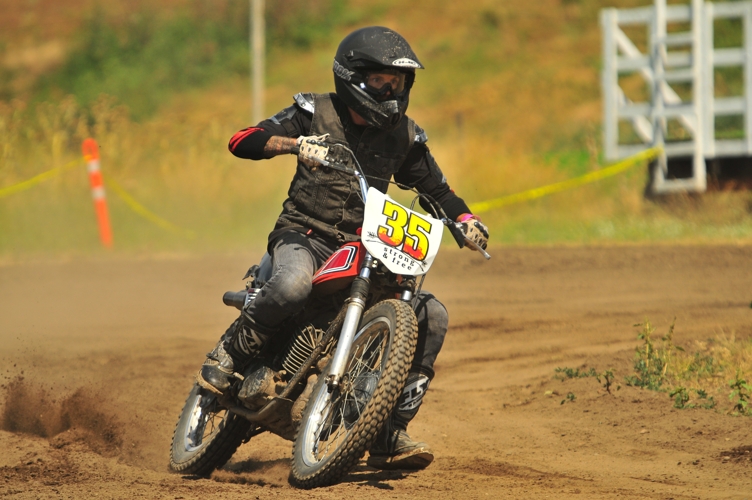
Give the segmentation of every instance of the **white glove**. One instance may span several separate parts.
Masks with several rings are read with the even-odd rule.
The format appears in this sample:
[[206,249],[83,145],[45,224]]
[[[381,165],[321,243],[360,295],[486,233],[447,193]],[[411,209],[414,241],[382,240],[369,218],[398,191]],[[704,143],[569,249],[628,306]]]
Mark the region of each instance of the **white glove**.
[[297,144],[300,150],[298,157],[302,163],[314,170],[321,164],[326,164],[329,151],[329,147],[325,141],[330,134],[325,134],[318,136],[300,136],[297,140]]
[[[466,237],[475,243],[476,245],[485,250],[487,248],[488,236],[489,238],[488,228],[476,218],[472,217],[465,219],[461,224],[462,230]],[[471,249],[475,250],[474,248],[470,247]]]

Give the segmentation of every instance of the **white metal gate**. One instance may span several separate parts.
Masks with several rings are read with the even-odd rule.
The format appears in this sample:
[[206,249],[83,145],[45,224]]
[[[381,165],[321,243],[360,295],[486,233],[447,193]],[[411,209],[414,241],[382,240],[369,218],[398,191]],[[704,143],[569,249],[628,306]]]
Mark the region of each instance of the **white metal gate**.
[[[603,58],[602,85],[604,100],[604,144],[607,160],[619,160],[652,146],[661,146],[664,152],[654,164],[650,189],[655,193],[682,191],[706,191],[706,159],[752,156],[752,13],[752,1],[715,3],[692,0],[691,5],[667,5],[665,0],[655,0],[655,6],[631,9],[605,9],[600,13],[603,36]],[[743,77],[740,95],[715,96],[716,68],[737,68]],[[720,19],[730,19],[740,21],[742,34],[739,46],[715,47],[715,22]],[[692,158],[692,176],[681,178],[668,177],[668,163],[671,158]],[[628,97],[619,79],[638,79],[649,89],[643,100]],[[732,117],[743,125],[733,137],[725,137],[716,133],[716,122],[719,117]],[[643,43],[635,42],[624,31],[642,36]]]

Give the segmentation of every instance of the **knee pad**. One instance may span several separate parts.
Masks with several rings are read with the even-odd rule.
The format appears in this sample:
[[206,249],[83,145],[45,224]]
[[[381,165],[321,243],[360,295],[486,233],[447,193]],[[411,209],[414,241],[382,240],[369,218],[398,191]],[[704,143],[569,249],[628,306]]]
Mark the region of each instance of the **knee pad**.
[[278,268],[272,280],[266,285],[274,287],[274,295],[278,297],[278,301],[301,306],[306,302],[312,290],[312,286],[311,275],[305,270],[283,265]]
[[433,374],[433,366],[443,344],[448,328],[448,314],[446,308],[432,294],[422,293],[419,297],[415,312],[418,320],[418,341],[412,370],[425,372]]

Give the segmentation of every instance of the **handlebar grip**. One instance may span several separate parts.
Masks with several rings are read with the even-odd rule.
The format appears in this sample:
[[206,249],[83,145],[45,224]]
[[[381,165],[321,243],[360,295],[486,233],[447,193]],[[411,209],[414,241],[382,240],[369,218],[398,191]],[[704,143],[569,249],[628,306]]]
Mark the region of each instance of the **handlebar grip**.
[[299,155],[300,151],[300,147],[296,145],[291,148],[290,154],[297,155]]
[[454,222],[450,222],[447,226],[450,232],[454,238],[460,248],[464,248],[465,244],[465,236],[461,228]]
[[238,308],[236,309],[242,310],[246,299],[247,293],[244,289],[243,291],[235,292],[230,291],[226,292],[223,296],[223,303],[228,306],[232,306]]

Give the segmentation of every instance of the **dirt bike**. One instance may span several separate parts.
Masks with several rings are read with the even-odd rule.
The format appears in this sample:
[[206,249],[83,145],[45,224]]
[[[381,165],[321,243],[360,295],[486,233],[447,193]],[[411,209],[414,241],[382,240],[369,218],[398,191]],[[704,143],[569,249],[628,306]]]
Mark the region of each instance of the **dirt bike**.
[[[348,152],[353,163],[323,162],[324,166],[357,177],[365,207],[360,240],[340,246],[313,276],[313,291],[304,311],[288,321],[241,373],[236,373],[231,387],[223,394],[213,393],[194,383],[174,430],[170,459],[170,470],[186,474],[207,475],[227,462],[240,445],[266,430],[294,442],[290,481],[294,487],[311,488],[334,484],[348,474],[365,454],[400,397],[413,359],[417,338],[417,321],[412,304],[438,251],[445,225],[461,247],[468,244],[490,259],[489,255],[463,234],[460,225],[450,220],[437,204],[428,199],[436,217],[426,216],[401,205],[369,185],[355,156],[346,146],[337,145]],[[272,274],[271,259],[267,253],[259,265],[251,268],[244,279],[251,278],[243,292],[226,292],[224,302],[239,309],[252,300]]]

